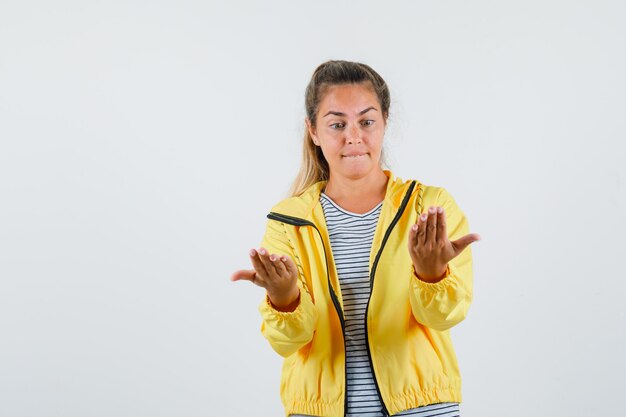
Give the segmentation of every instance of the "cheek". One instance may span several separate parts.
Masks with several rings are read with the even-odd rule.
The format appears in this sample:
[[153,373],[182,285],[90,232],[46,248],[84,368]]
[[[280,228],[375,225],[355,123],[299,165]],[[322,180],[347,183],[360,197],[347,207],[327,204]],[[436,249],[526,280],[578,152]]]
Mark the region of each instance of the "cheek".
[[322,144],[321,148],[324,155],[327,159],[332,158],[340,158],[341,150],[342,149],[339,141],[329,140],[325,140]]
[[332,138],[327,138],[324,144],[325,144],[325,148],[327,152],[332,154],[336,153],[340,153],[341,150],[343,146],[343,142],[342,142],[341,138],[337,137],[338,138],[330,137]]
[[383,142],[383,137],[373,136],[375,137],[370,137],[370,138],[367,144],[372,150],[379,150],[382,148]]

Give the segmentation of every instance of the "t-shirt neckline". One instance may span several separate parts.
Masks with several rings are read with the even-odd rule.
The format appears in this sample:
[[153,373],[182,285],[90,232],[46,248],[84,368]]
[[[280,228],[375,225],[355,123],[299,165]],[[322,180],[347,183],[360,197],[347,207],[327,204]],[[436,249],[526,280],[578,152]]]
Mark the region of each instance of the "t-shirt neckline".
[[326,199],[337,209],[349,215],[357,217],[365,217],[373,213],[374,212],[383,204],[384,200],[380,202],[373,208],[367,212],[362,214],[349,211],[345,209],[340,206],[326,194],[323,191],[319,194],[322,196]]

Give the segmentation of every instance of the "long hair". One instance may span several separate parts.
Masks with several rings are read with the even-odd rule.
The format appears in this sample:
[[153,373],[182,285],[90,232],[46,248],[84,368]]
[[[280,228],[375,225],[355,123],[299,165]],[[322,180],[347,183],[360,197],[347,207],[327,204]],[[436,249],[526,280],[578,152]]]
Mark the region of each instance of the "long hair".
[[[370,67],[363,63],[339,60],[330,60],[323,63],[316,68],[305,91],[305,103],[306,115],[314,129],[316,125],[316,119],[320,103],[328,87],[335,85],[368,83],[377,97],[382,110],[383,117],[386,123],[389,115],[390,94],[386,83],[381,76]],[[315,145],[307,128],[305,127],[302,158],[300,169],[290,189],[289,196],[298,196],[310,186],[316,182],[329,179],[330,172],[328,163],[323,155],[321,148]],[[387,165],[383,149],[380,160],[382,164]]]

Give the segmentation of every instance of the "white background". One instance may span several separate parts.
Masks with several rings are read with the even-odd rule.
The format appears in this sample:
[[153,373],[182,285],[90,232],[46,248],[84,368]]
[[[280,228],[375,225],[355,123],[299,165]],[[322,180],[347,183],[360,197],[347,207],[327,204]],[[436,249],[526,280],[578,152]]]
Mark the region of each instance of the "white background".
[[203,1],[0,1],[0,416],[278,416],[283,412],[279,397],[280,359],[260,333],[259,305],[264,290],[245,282],[231,283],[228,278],[235,269],[250,268],[247,251],[259,244],[270,207],[285,196],[299,166],[304,125],[304,89],[315,67],[330,58],[366,62],[386,79],[392,94],[391,121],[385,140],[391,167],[397,176],[447,188],[484,240],[474,243],[475,298],[467,319],[451,331],[463,376],[462,417],[622,415],[625,372],[625,238],[626,180],[622,143],[626,137],[624,2],[599,0],[359,2],[233,1],[225,5]]

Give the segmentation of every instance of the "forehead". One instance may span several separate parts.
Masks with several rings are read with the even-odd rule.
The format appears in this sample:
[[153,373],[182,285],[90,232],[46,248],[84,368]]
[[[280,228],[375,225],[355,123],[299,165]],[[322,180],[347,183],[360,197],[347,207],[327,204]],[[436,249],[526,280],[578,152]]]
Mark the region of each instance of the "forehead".
[[324,91],[320,104],[320,111],[325,110],[332,110],[356,113],[366,107],[370,106],[379,107],[377,97],[369,83],[363,83],[359,84],[345,84],[328,86]]

